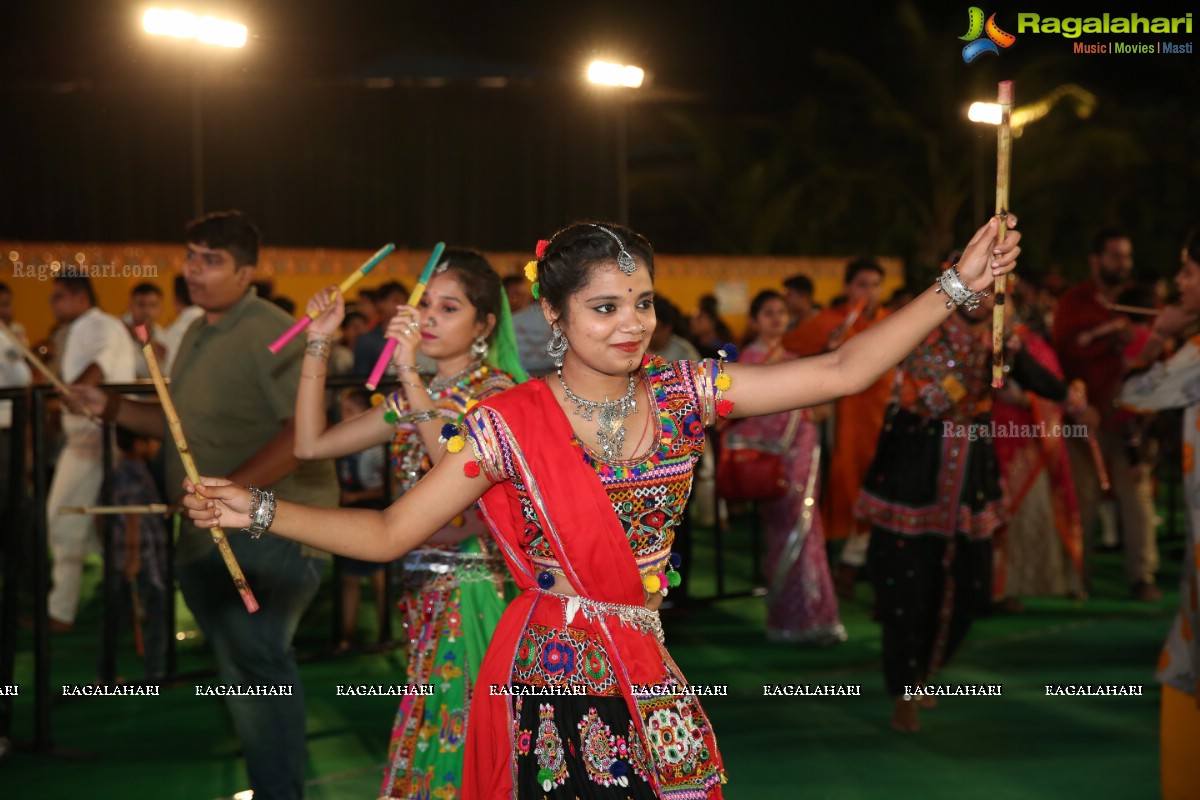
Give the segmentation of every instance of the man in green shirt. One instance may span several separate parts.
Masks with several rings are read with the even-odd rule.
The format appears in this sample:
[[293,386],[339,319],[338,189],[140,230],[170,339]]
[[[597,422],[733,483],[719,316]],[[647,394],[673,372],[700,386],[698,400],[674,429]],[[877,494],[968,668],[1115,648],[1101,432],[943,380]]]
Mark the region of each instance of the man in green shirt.
[[[253,285],[260,237],[254,225],[238,211],[211,214],[187,225],[187,258],[184,271],[193,302],[205,311],[185,332],[172,368],[170,392],[198,467],[206,474],[222,474],[241,483],[274,490],[279,498],[330,506],[338,503],[336,474],[331,461],[298,462],[293,455],[293,416],[303,350],[300,338],[275,356],[267,348],[293,321],[276,306],[258,297]],[[232,549],[262,609],[253,615],[246,611],[208,531],[195,528],[185,518],[176,547],[176,573],[184,598],[215,651],[221,684],[293,686],[292,696],[225,697],[246,761],[255,800],[302,798],[306,739],[304,698],[291,641],[301,616],[317,592],[327,555],[270,535],[254,541],[236,531],[227,531]],[[159,403],[80,392],[88,404],[124,427],[171,441]],[[173,443],[166,453],[167,490],[175,500],[182,493],[183,467]]]

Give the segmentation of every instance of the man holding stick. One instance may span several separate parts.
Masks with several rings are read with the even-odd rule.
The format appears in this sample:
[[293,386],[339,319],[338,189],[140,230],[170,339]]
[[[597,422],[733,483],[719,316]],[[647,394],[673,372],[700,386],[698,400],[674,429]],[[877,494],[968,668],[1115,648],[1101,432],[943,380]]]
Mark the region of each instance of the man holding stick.
[[[252,285],[259,246],[258,230],[238,211],[211,214],[188,224],[185,275],[192,299],[205,315],[186,332],[174,362],[170,392],[196,462],[204,471],[228,470],[250,485],[272,489],[278,496],[333,507],[338,503],[338,487],[332,461],[297,462],[293,456],[293,414],[303,346],[296,340],[275,356],[267,347],[294,322],[281,309],[257,297]],[[183,523],[177,547],[176,571],[185,600],[213,646],[222,684],[292,686],[292,696],[225,697],[247,762],[247,769],[256,800],[303,797],[306,710],[291,641],[303,613],[316,594],[327,555],[276,537],[229,537],[229,541],[247,582],[261,602],[261,610],[249,615],[208,532]],[[169,439],[160,404],[87,393],[84,398],[90,407],[131,430]],[[168,447],[166,484],[174,499],[180,493],[185,470],[174,445]],[[231,379],[239,388],[231,392],[225,384]]]
[[[88,548],[88,538],[96,529],[91,517],[59,514],[60,506],[93,504],[97,501],[102,481],[103,428],[96,421],[80,414],[66,412],[62,421],[65,443],[58,460],[48,497],[46,510],[48,537],[54,560],[52,571],[53,585],[47,601],[51,630],[68,631],[73,627],[79,601],[84,558]],[[135,349],[121,320],[99,309],[90,277],[55,277],[50,299],[53,314],[59,323],[68,326],[61,362],[61,376],[66,382],[87,385],[130,382],[135,376]]]
[[[1154,582],[1159,560],[1155,536],[1156,520],[1150,464],[1131,464],[1123,439],[1113,400],[1124,374],[1123,352],[1133,333],[1127,321],[1116,329],[1109,324],[1118,316],[1110,308],[1128,284],[1133,265],[1132,244],[1126,232],[1107,228],[1093,239],[1090,258],[1091,278],[1067,291],[1060,299],[1055,312],[1053,341],[1068,381],[1081,380],[1085,383],[1090,403],[1100,411],[1100,425],[1090,435],[1097,436],[1110,476],[1120,516],[1126,576],[1136,599],[1154,603],[1162,597]],[[1068,439],[1068,449],[1080,507],[1083,534],[1085,582],[1090,578],[1089,563],[1094,544],[1094,530],[1101,499],[1098,475],[1087,439]]]

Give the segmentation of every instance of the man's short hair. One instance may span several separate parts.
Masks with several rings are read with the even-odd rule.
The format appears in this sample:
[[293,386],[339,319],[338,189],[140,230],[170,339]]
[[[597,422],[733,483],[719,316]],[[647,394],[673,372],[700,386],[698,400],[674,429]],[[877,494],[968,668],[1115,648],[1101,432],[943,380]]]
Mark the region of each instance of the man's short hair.
[[1105,250],[1109,242],[1115,239],[1130,239],[1128,232],[1123,229],[1116,227],[1107,227],[1096,233],[1091,242],[1091,246],[1090,253],[1097,256],[1102,254]]
[[395,294],[403,295],[407,297],[409,293],[408,289],[402,283],[395,281],[389,281],[377,287],[374,291],[374,301],[378,303]]
[[260,235],[256,226],[240,211],[233,210],[221,212],[214,212],[189,222],[185,229],[186,242],[202,245],[209,248],[227,250],[233,257],[236,267],[257,265],[260,242]]
[[846,265],[844,273],[844,285],[850,284],[861,272],[872,271],[883,277],[884,275],[884,270],[880,264],[872,258],[866,257],[862,257],[851,261]]
[[94,307],[98,305],[97,297],[90,277],[86,276],[59,276],[54,278],[54,281],[65,288],[73,294],[78,294],[82,293],[86,295],[90,305]]
[[783,287],[787,290],[794,291],[803,295],[813,295],[814,291],[814,285],[811,279],[806,275],[802,274],[798,274],[790,277],[783,281]]
[[162,290],[155,284],[148,282],[141,282],[134,286],[130,293],[132,297],[149,294],[154,294],[161,298],[163,294]]

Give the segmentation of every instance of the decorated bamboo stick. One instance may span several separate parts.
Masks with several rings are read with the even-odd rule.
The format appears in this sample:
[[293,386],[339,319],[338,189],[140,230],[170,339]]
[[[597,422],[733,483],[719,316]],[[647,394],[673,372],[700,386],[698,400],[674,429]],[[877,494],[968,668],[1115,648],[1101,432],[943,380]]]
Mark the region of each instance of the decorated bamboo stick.
[[[137,335],[144,344],[143,350],[161,404],[188,478],[196,487],[197,497],[203,497],[199,490],[201,480],[186,440],[180,419],[172,401],[151,345],[147,329],[144,325],[137,328]],[[222,529],[218,526],[213,526],[210,531],[213,540],[249,613],[254,613],[260,608],[246,581],[234,554]]]
[[[343,296],[360,281],[377,265],[389,255],[396,247],[394,243],[388,243],[373,255],[339,285],[339,290]],[[268,347],[273,354],[278,354],[292,339],[309,326],[316,316],[311,310],[303,316]]]
[[[1003,243],[1007,230],[1007,222],[1012,139],[1011,134],[1011,109],[1013,97],[1013,81],[1000,81],[998,89],[998,100],[1001,110],[1001,120],[998,131],[996,202],[995,212],[999,219],[997,243]],[[993,333],[993,361],[992,388],[1001,388],[1004,382],[1004,334],[1007,275],[999,275],[994,282]]]
[[[70,394],[70,389],[29,347],[25,345],[15,333],[4,322],[0,320],[0,328],[9,338],[27,361],[47,378],[52,385],[62,394],[66,395]],[[94,422],[100,422],[99,417],[89,408],[84,406],[84,414]]]
[[[408,299],[407,305],[415,307],[424,293],[426,286],[432,275],[433,270],[437,265],[445,248],[444,242],[438,242],[435,246],[428,261]],[[366,388],[370,391],[374,391],[381,381],[388,364],[398,344],[398,340],[392,337],[388,337],[383,350],[372,371],[366,384]]]
[[63,506],[58,509],[59,514],[113,515],[128,514],[166,514],[170,507],[165,504],[152,503],[139,505],[111,505],[105,506],[101,505],[83,506]]

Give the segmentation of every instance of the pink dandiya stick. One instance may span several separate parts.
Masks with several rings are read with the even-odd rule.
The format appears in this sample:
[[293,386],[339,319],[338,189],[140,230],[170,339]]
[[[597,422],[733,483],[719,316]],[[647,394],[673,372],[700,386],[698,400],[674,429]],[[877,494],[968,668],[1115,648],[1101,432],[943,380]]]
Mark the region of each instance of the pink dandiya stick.
[[[438,263],[445,248],[444,242],[437,242],[423,271],[407,302],[408,306],[415,307],[424,293],[426,285],[431,278],[433,270]],[[372,371],[366,384],[366,388],[370,391],[374,391],[379,384],[398,344],[398,340],[392,337],[388,337],[383,350]]]
[[[144,344],[143,351],[161,404],[188,478],[197,488],[197,497],[203,497],[199,490],[201,479],[188,446],[177,411],[174,406],[151,345],[147,329],[143,324],[135,329],[139,338]],[[209,530],[214,543],[217,547],[248,612],[253,614],[260,608],[246,581],[225,534],[219,526],[214,526]]]
[[[998,100],[1001,110],[1001,120],[998,131],[996,202],[995,212],[999,219],[996,243],[1002,243],[1006,237],[1011,156],[1011,109],[1013,98],[1013,81],[1000,81],[998,88]],[[1004,331],[1007,276],[1001,275],[994,279],[993,335],[993,355],[992,388],[1002,388],[1004,381]]]
[[[339,290],[343,296],[360,281],[378,264],[388,255],[395,250],[395,243],[388,243],[377,252],[339,285]],[[299,319],[268,347],[273,354],[278,354],[292,339],[309,326],[316,316],[313,312],[308,312]]]

